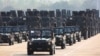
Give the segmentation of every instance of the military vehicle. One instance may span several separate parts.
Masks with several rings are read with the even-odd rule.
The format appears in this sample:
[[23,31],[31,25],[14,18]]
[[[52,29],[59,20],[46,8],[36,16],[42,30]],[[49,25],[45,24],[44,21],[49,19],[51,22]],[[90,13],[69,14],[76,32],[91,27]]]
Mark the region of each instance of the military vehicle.
[[73,43],[76,43],[76,31],[75,26],[70,26],[72,30],[73,36],[73,41],[74,39]]
[[29,33],[29,40],[27,46],[27,54],[30,55],[34,53],[36,51],[48,51],[50,54],[51,55],[55,54],[55,40],[53,32],[51,29],[32,29],[34,30],[30,30]]
[[18,26],[12,26],[12,32],[14,33],[14,37],[15,41],[19,42],[17,43],[22,43],[22,35]]
[[20,31],[22,35],[22,39],[26,41],[28,40],[28,30],[26,25],[22,25],[24,26],[19,26]]
[[9,45],[13,45],[14,43],[14,38],[12,30],[12,27],[10,26],[0,26],[0,43],[9,43]]
[[81,41],[82,35],[81,37],[81,32],[79,26],[75,26],[74,28],[76,32],[76,39],[79,43]]
[[66,35],[66,43],[69,43],[67,44],[72,45],[74,41],[73,39],[74,39],[73,33],[71,27],[70,26],[66,26],[65,28],[64,26],[64,31]]
[[56,40],[55,44],[57,45],[55,46],[61,46],[61,49],[64,49],[66,46],[66,35],[65,35],[63,27],[56,27],[55,29],[54,27],[54,32]]

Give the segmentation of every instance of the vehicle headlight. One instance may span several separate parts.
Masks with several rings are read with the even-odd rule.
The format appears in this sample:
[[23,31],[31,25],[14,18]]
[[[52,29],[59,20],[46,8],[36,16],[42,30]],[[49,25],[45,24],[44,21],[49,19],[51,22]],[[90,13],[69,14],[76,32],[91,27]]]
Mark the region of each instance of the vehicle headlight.
[[29,42],[29,45],[32,45],[32,42]]
[[71,34],[66,34],[68,36]]
[[73,34],[71,34],[71,37],[73,37]]
[[51,40],[47,40],[49,46],[50,44],[51,46]]
[[28,41],[29,45],[32,45],[32,41],[34,40],[31,39],[29,40]]
[[34,41],[34,38],[32,38],[31,41]]
[[48,45],[51,45],[51,42],[48,42]]
[[62,38],[64,36],[60,35],[56,35],[57,38]]

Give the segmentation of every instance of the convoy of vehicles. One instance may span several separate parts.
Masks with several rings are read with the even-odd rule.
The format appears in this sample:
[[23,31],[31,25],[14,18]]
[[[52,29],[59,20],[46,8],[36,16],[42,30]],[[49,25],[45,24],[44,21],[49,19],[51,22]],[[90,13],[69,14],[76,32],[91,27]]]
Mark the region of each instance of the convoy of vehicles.
[[64,8],[61,12],[58,8],[56,11],[52,11],[42,10],[41,11],[34,9],[33,10],[29,9],[25,12],[25,14],[24,15],[24,11],[20,10],[17,11],[17,14],[15,10],[12,10],[8,12],[0,12],[0,43],[9,43],[9,45],[13,45],[15,41],[19,43],[22,43],[23,39],[24,40],[28,42],[27,45],[27,54],[29,55],[34,54],[35,51],[46,51],[50,53],[50,55],[56,54],[55,53],[55,46],[61,46],[61,49],[64,49],[66,46],[66,44],[69,44],[70,46],[76,43],[77,42],[79,42],[83,39],[81,38],[86,39],[87,39],[92,36],[97,35],[95,34],[99,33],[100,29],[99,25],[100,25],[99,19],[100,21],[98,14],[99,16],[98,10],[93,9],[93,10],[86,9],[88,10],[84,11],[73,11],[72,14],[72,16],[69,10],[66,12],[66,11]]

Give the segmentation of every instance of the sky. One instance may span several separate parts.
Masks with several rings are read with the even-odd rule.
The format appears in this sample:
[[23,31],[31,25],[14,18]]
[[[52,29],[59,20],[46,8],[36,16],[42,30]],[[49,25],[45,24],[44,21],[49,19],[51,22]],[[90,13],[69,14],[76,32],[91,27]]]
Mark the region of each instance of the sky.
[[89,9],[87,8],[92,9],[100,9],[100,7],[97,5],[100,5],[100,0],[0,0],[0,10],[5,10],[3,11],[10,10],[14,10],[12,9],[19,10],[20,9],[25,10],[29,8],[29,9],[33,9],[46,10],[50,10],[61,9],[74,10],[80,10]]

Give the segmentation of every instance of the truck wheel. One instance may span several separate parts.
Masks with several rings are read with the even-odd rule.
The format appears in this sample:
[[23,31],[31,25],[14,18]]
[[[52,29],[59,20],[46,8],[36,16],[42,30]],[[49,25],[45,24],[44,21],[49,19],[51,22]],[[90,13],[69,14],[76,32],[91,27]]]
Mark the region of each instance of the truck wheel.
[[64,41],[61,46],[61,49],[64,49],[65,47],[65,41]]
[[62,44],[61,49],[64,49],[66,47],[63,45]]
[[54,49],[52,47],[54,46],[52,46],[50,51],[50,55],[53,55],[54,53]]
[[14,45],[14,41],[12,41],[11,44]]
[[18,38],[17,42],[20,43],[20,40]]
[[34,52],[28,49],[27,52],[28,55],[32,55],[33,53]]
[[73,43],[75,44],[76,43],[76,39],[74,38],[72,39],[74,40]]
[[85,35],[84,38],[85,41],[87,39]]
[[12,45],[12,42],[10,38],[9,41],[9,45]]
[[73,44],[73,40],[72,42],[71,38],[69,38],[69,45],[71,46]]
[[11,41],[10,43],[9,41],[9,45],[12,45]]
[[9,45],[14,45],[14,42],[12,40],[10,43],[9,41]]
[[81,40],[81,38],[79,36],[77,40],[78,40],[79,43]]
[[53,50],[50,50],[50,55],[53,55]]
[[22,43],[22,39],[18,38],[17,42],[20,43]]
[[54,49],[54,55],[55,53],[55,47]]
[[20,43],[22,43],[22,39],[20,39]]
[[27,37],[25,37],[25,43],[27,41]]

